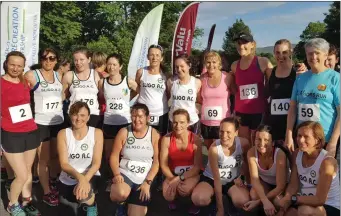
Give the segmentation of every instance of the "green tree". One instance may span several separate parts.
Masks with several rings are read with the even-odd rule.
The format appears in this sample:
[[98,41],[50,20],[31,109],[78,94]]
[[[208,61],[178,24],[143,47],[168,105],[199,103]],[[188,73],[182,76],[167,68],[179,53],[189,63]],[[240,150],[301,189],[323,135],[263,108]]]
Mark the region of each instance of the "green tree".
[[329,8],[329,13],[325,14],[326,16],[324,20],[324,22],[326,25],[324,36],[325,39],[332,44],[333,44],[339,48],[340,46],[340,1],[336,1],[332,3],[330,9]]
[[303,62],[305,58],[305,52],[304,45],[307,40],[314,38],[323,37],[324,31],[325,33],[326,24],[321,22],[310,22],[300,36],[301,41],[295,46],[294,51],[294,58],[299,62]]
[[68,50],[71,45],[75,43],[81,34],[82,28],[82,23],[77,21],[76,21],[81,12],[80,8],[79,8],[75,2],[41,2],[41,12],[40,35],[40,48],[53,47],[59,50]]
[[309,39],[321,37],[325,31],[326,27],[326,24],[318,21],[319,22],[310,22],[306,28],[305,29],[300,36],[301,40],[304,42],[308,41]]
[[237,19],[235,23],[230,27],[228,29],[225,33],[225,37],[223,39],[223,44],[222,48],[227,57],[230,64],[238,59],[239,59],[239,55],[236,49],[233,39],[238,33],[242,32],[251,33],[251,31],[249,27],[244,23],[242,19]]
[[273,65],[276,65],[276,61],[272,53],[262,53],[264,52],[258,54],[257,52],[258,57],[259,56],[268,58]]

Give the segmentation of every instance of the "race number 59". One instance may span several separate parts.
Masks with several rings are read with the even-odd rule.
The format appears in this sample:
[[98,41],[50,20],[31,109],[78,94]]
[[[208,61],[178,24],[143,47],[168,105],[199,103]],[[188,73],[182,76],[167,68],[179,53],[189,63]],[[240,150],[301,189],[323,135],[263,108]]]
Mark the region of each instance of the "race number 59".
[[299,110],[298,115],[300,121],[316,121],[316,122],[320,121],[320,109],[319,104],[301,104],[300,102],[299,106]]

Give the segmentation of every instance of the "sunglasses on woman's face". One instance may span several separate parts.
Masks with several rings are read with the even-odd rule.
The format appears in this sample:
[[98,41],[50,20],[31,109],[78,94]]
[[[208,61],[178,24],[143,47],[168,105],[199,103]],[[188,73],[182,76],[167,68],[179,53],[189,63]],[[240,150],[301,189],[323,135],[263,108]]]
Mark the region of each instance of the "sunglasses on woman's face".
[[42,57],[43,60],[46,61],[48,60],[52,62],[55,61],[56,61],[57,57],[55,56],[51,56],[47,57]]

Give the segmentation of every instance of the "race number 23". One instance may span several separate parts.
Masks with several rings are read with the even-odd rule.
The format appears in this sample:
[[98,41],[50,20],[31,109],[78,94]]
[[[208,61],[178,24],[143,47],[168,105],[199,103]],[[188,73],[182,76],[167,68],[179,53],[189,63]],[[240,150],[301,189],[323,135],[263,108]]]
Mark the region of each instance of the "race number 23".
[[241,100],[252,99],[258,98],[258,88],[257,84],[250,84],[248,85],[243,85],[239,87],[240,98]]
[[319,104],[301,104],[300,102],[299,107],[299,111],[298,115],[300,121],[316,121],[316,122],[320,121],[320,108]]

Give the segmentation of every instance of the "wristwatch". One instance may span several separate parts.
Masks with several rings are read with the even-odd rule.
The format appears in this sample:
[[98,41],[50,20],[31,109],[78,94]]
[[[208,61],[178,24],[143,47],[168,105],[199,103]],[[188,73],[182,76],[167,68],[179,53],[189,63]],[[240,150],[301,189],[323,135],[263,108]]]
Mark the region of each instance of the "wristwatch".
[[184,175],[182,174],[179,176],[181,181],[184,181],[185,179]]
[[149,185],[151,185],[153,181],[151,180],[146,179],[145,182]]
[[292,195],[291,198],[291,205],[296,205],[297,201],[297,195]]

